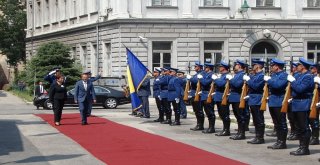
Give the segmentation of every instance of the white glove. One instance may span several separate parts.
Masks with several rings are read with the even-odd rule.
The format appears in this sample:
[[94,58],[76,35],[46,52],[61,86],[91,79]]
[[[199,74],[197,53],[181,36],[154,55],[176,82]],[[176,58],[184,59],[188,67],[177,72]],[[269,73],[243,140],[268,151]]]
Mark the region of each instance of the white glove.
[[249,99],[250,96],[248,95],[243,98],[245,100]]
[[217,77],[214,73],[211,78],[214,80],[215,80],[219,77],[218,76]]
[[234,78],[233,77],[231,74],[227,74],[226,77],[226,79],[230,80]]
[[250,80],[250,77],[246,75],[244,75],[243,78],[243,80],[248,81]]
[[215,92],[210,95],[215,95],[216,93]]
[[57,70],[54,70],[49,73],[49,75],[51,75],[57,72],[55,71]]
[[191,75],[188,75],[186,76],[189,81],[191,79]]
[[157,77],[156,81],[160,81],[159,77],[158,79]]
[[288,103],[291,103],[292,102],[292,98],[290,98],[289,100],[288,98]]
[[320,102],[318,102],[317,104],[316,102],[316,107],[320,107]]
[[179,103],[180,101],[180,99],[179,98],[175,98],[176,103]]
[[161,97],[162,96],[158,95],[159,100],[161,100]]
[[198,79],[202,79],[204,77],[200,74],[198,74],[197,77]]
[[271,77],[269,76],[264,76],[264,81],[267,81],[271,79]]
[[292,75],[288,75],[287,79],[290,83],[291,82],[295,81],[295,79]]
[[199,91],[198,93],[199,95],[202,94],[202,91]]
[[320,77],[314,77],[314,82],[320,84]]

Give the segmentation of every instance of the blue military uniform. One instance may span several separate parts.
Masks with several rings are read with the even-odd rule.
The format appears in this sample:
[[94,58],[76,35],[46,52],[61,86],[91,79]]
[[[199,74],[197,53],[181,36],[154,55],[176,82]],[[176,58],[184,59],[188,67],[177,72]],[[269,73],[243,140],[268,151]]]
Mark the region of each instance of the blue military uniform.
[[[226,104],[228,105],[221,105],[223,95],[227,81],[226,76],[229,73],[227,72],[225,73],[221,73],[221,77],[215,80],[214,79],[215,85],[215,89],[214,100],[217,105],[218,113],[223,122],[223,130],[219,133],[215,135],[217,136],[229,136],[230,134],[230,122],[231,122],[230,118],[229,103]],[[223,67],[227,69],[227,70],[229,69],[229,65],[227,63],[223,62],[222,62],[218,65],[221,67]]]
[[159,114],[159,118],[153,121],[158,122],[163,122],[164,120],[164,112],[161,104],[161,100],[159,99],[161,88],[160,81],[159,81],[162,76],[160,75],[161,71],[160,69],[154,69],[156,70],[154,71],[159,73],[159,76],[155,78],[153,86],[153,96],[155,99],[155,100]]
[[230,81],[230,94],[228,98],[229,103],[232,105],[233,112],[237,120],[238,127],[238,131],[237,134],[230,138],[234,140],[238,140],[245,139],[245,131],[246,125],[245,126],[246,119],[245,121],[246,118],[244,109],[240,109],[239,107],[240,103],[240,99],[242,91],[243,83],[244,85],[243,77],[245,73],[243,69],[248,66],[247,65],[245,62],[238,60],[235,63],[235,65],[240,65],[242,69],[242,70],[237,71],[234,76]]
[[203,78],[200,80],[201,86],[201,101],[204,107],[204,110],[208,119],[209,123],[209,127],[208,129],[203,131],[203,133],[214,133],[215,131],[215,119],[214,108],[214,104],[212,103],[207,103],[206,101],[208,97],[213,97],[211,96],[212,95],[208,96],[211,86],[212,82],[213,67],[214,65],[207,63],[205,63],[204,66],[210,68],[210,71],[205,73]]
[[[299,138],[299,142],[300,144],[298,150],[289,153],[292,155],[309,155],[310,153],[309,148],[310,134],[310,130],[308,122],[310,107],[313,94],[314,84],[313,80],[313,76],[309,71],[303,70],[300,74],[295,77],[295,80],[289,79],[289,75],[287,80],[291,81],[292,97],[292,101],[291,106],[294,118],[296,122],[297,131],[297,135]],[[310,67],[311,63],[307,61],[307,60],[303,58],[299,58],[299,62],[307,69]]]
[[[248,104],[252,113],[253,121],[255,128],[256,135],[255,138],[250,141],[248,141],[248,143],[253,144],[259,144],[264,143],[264,135],[265,127],[263,111],[260,110],[262,96],[263,94],[264,80],[264,76],[263,71],[260,71],[260,72],[250,75],[250,80],[247,81],[247,82],[249,89],[249,95]],[[265,62],[257,60],[253,60],[252,63],[254,65],[260,65],[263,67]]]
[[[183,101],[185,86],[186,88],[187,79],[182,77],[179,77],[180,84],[182,89],[181,90],[180,104],[181,118],[187,118],[187,110],[185,102]],[[180,71],[177,72],[180,73],[184,74],[184,72]]]
[[[170,125],[180,125],[180,105],[181,89],[181,84],[179,78],[175,76],[171,76],[171,77],[168,84],[168,101],[171,106],[172,104],[173,109],[175,113],[175,121]],[[172,111],[170,105],[169,107],[168,117],[171,121],[171,117]],[[178,69],[172,68],[170,68],[170,71],[176,73]]]
[[[287,78],[288,74],[284,71],[282,70],[280,71],[272,74],[270,79],[267,82],[269,89],[269,96],[268,103],[270,114],[272,118],[276,132],[277,132],[277,142],[271,146],[268,146],[268,148],[275,149],[285,149],[286,147],[286,139],[288,130],[286,120],[286,114],[281,112],[282,103],[284,98],[286,86],[287,86]],[[271,60],[271,66],[276,65],[281,68],[283,68],[285,64],[285,62],[275,58]]]
[[[159,80],[160,87],[161,89],[160,93],[159,98],[161,101],[162,107],[164,112],[166,116],[166,121],[161,122],[161,123],[166,124],[171,124],[171,119],[169,117],[170,105],[168,101],[168,86],[169,82],[172,77],[168,75],[163,75]],[[162,68],[166,71],[169,69],[167,68]]]
[[[288,108],[287,117],[289,121],[290,127],[290,134],[287,138],[287,140],[298,140],[298,138],[296,132],[296,128],[294,119],[293,114],[291,108],[291,103],[290,101]],[[293,62],[291,67],[296,68],[298,65],[298,63]],[[297,77],[300,73],[296,71],[293,74],[294,77]]]
[[150,78],[146,77],[148,78],[145,78],[145,79],[140,86],[140,87],[137,92],[137,94],[142,103],[142,108],[141,106],[140,112],[144,115],[141,117],[146,118],[150,118],[149,104],[149,100],[148,99],[151,94],[150,85]]
[[199,74],[204,75],[204,73],[202,69],[203,67],[204,66],[199,63],[200,62],[196,62],[195,65],[195,67],[200,67],[201,69],[200,71],[196,71],[198,72],[194,75],[193,75],[191,79],[190,78],[191,89],[189,93],[189,95],[191,98],[191,102],[193,110],[196,116],[197,121],[197,125],[193,128],[190,129],[196,131],[198,130],[202,130],[204,129],[203,124],[204,126],[204,118],[203,105],[200,100],[199,102],[194,101],[195,95],[196,90],[198,81],[197,75]]
[[[310,145],[318,145],[319,143],[319,108],[317,108],[316,117],[315,119],[310,119],[309,123],[311,128],[311,136]],[[311,68],[315,67],[316,69],[317,65],[315,64],[311,66]],[[318,76],[316,72],[314,75],[313,73],[313,77],[317,77]],[[318,89],[319,91],[319,88]]]

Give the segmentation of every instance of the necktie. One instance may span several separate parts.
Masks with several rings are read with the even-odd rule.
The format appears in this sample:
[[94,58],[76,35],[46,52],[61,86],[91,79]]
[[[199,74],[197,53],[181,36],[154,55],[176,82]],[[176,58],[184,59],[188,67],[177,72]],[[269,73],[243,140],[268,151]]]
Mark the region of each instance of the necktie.
[[44,86],[40,85],[40,93],[43,93],[43,87]]
[[86,91],[87,89],[87,82],[84,81],[84,87]]

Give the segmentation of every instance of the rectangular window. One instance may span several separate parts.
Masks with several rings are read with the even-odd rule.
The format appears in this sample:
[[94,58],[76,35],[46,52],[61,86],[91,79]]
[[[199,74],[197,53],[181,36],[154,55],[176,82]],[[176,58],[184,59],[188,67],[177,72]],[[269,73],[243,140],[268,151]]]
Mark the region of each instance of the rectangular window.
[[204,0],[204,6],[222,6],[223,3],[222,0]]
[[152,6],[171,6],[172,4],[171,5],[171,0],[152,0]]
[[[209,41],[205,41],[204,44],[204,62],[207,63],[216,64],[221,62],[223,53],[223,42]],[[218,69],[217,67],[216,69]]]
[[81,46],[81,52],[80,57],[81,63],[83,67],[84,70],[88,68],[88,61],[87,50],[87,46]]
[[103,53],[103,69],[101,70],[105,71],[103,73],[104,76],[111,76],[112,72],[112,65],[111,50],[111,45],[110,43],[106,43],[104,44]]
[[82,4],[81,2],[81,10],[80,13],[81,11],[80,15],[84,15],[87,14],[87,0],[81,0]]
[[97,55],[97,45],[92,45],[91,54],[90,59],[91,57],[90,61],[91,59],[91,70],[93,75],[96,75],[98,70]]
[[55,3],[55,19],[57,22],[60,18],[59,17],[60,14],[59,9],[59,0],[56,0]]
[[256,6],[259,7],[270,7],[274,6],[274,0],[256,0]]
[[307,3],[308,3],[307,6],[310,7],[320,7],[320,0],[308,0]]
[[308,60],[318,64],[320,64],[320,42],[308,42],[307,45],[307,56]]
[[37,13],[35,17],[36,17],[36,26],[41,26],[42,13],[41,9],[41,5],[40,1],[37,1]]
[[50,7],[49,0],[45,0],[45,7],[46,13],[45,22],[46,24],[49,23],[50,19]]
[[152,61],[152,67],[153,69],[157,67],[169,67],[171,66],[172,48],[172,42],[164,41],[155,41],[153,42],[152,43],[152,54],[153,52]]

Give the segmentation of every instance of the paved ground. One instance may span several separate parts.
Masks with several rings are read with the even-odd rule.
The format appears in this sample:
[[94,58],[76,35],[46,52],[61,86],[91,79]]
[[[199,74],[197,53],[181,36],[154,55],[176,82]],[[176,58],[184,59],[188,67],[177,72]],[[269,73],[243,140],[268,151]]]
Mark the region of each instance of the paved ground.
[[[19,99],[0,90],[0,164],[18,164],[16,163],[28,164],[103,164],[84,149],[76,143],[33,115],[35,113],[52,113],[51,111],[45,110],[35,110],[34,106],[28,105]],[[130,110],[130,105],[119,106],[118,109],[110,110],[99,108],[94,109],[93,113],[98,116],[148,132],[166,137],[184,143],[237,160],[251,164],[319,164],[318,159],[320,155],[320,146],[311,146],[310,149],[312,154],[308,156],[298,157],[290,156],[289,152],[296,149],[298,145],[298,141],[288,142],[288,149],[275,151],[267,149],[267,146],[274,143],[276,139],[266,137],[266,144],[258,145],[248,145],[245,140],[241,141],[235,141],[231,140],[227,137],[217,137],[212,134],[206,136],[200,132],[193,132],[188,129],[194,126],[195,117],[189,113],[188,119],[183,119],[181,127],[173,127],[152,122],[157,116],[155,105],[151,98],[150,105],[152,119],[143,119],[129,116]],[[73,113],[78,112],[75,108],[66,108],[63,113]],[[217,132],[222,128],[222,122],[218,120],[216,123]],[[268,113],[266,112],[267,123],[272,125]],[[247,133],[248,139],[253,137],[253,134]],[[236,125],[232,123],[232,131]],[[193,156],[186,153],[186,157]],[[268,128],[266,132],[272,132]]]

